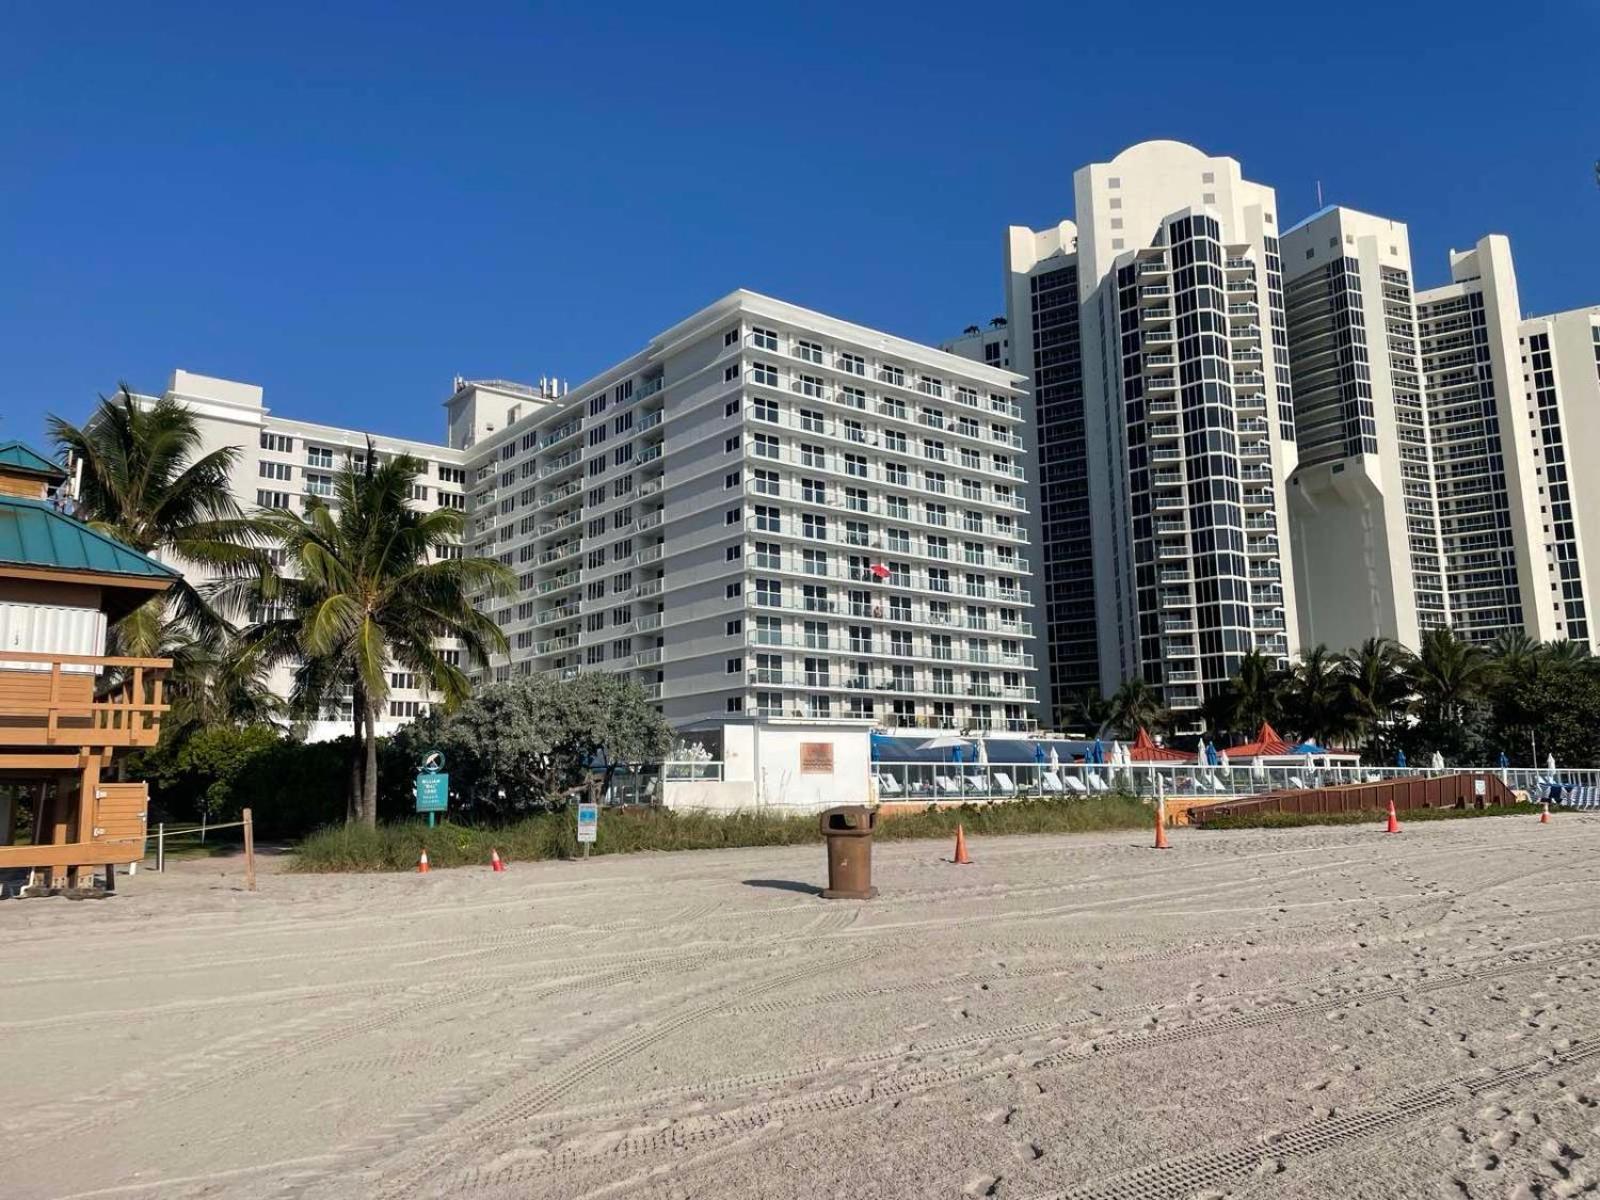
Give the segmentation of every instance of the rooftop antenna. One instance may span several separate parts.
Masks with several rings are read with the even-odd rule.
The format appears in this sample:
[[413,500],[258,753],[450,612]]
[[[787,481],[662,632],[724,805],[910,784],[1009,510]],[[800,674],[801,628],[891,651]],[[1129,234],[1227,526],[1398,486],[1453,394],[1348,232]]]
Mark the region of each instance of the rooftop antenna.
[[1324,206],[1322,187],[1320,180],[1316,180],[1317,206],[1319,210]]

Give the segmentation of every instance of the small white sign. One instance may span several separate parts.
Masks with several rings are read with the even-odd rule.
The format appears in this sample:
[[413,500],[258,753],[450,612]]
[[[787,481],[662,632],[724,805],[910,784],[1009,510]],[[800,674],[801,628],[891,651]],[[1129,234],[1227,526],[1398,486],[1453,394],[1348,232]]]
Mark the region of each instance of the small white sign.
[[587,843],[594,843],[597,839],[598,817],[598,805],[591,803],[579,803],[577,811],[577,839],[580,844]]
[[1486,796],[1486,781],[1481,778],[1475,778],[1474,783],[1474,791],[1476,796]]

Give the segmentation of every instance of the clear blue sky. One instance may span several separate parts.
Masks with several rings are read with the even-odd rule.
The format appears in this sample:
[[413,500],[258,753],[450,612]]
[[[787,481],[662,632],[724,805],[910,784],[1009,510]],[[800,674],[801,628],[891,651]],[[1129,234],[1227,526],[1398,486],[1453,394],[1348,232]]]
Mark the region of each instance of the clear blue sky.
[[1284,226],[1315,208],[1314,180],[1329,199],[1408,221],[1421,282],[1446,278],[1446,251],[1494,230],[1511,236],[1527,311],[1600,303],[1600,120],[1595,3],[1232,5],[1221,37],[1204,5],[948,4],[413,4],[5,4],[0,15],[0,435],[40,439],[46,411],[79,418],[120,380],[158,391],[174,366],[260,383],[278,413],[436,439],[451,375],[584,379],[715,297],[741,285],[918,339],[935,340],[1000,311],[1001,237],[1007,223],[1047,224],[1071,214],[1071,171],[1149,137],[1174,137],[1241,160],[1247,177],[1276,186]]

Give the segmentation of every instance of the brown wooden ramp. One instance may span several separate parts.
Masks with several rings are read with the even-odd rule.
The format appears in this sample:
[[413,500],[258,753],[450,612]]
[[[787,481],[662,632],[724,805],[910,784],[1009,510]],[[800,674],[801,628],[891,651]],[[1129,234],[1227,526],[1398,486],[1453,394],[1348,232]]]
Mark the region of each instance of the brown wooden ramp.
[[1281,791],[1234,801],[1190,808],[1189,822],[1201,825],[1215,817],[1254,815],[1269,812],[1321,814],[1368,811],[1383,814],[1392,800],[1397,811],[1451,807],[1477,807],[1515,803],[1515,796],[1502,779],[1492,772],[1467,772],[1450,775],[1402,778],[1333,787]]

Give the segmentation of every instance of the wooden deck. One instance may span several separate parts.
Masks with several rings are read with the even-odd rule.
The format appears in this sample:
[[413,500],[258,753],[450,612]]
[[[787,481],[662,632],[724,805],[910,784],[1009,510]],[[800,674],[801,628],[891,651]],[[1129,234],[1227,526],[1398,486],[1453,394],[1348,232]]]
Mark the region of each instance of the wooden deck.
[[[161,715],[170,709],[163,701],[165,674],[172,660],[55,654],[0,650],[0,747],[136,748],[154,746],[159,739]],[[109,685],[96,682],[108,676],[115,681]]]

